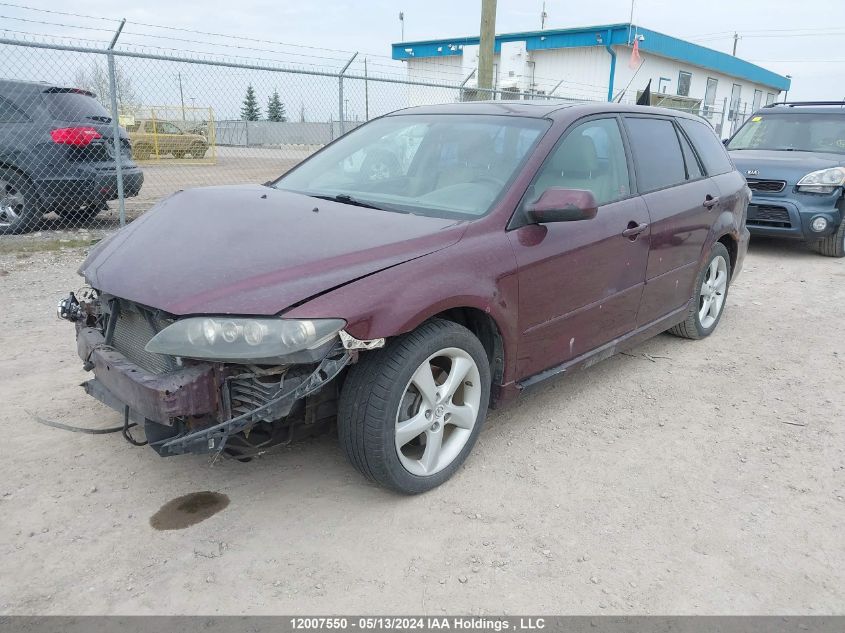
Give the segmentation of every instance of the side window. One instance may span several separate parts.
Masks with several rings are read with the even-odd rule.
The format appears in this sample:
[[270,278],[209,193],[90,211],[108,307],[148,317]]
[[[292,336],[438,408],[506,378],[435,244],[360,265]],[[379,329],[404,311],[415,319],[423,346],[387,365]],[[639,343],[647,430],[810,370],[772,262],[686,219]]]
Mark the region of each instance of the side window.
[[686,167],[687,179],[690,180],[694,180],[703,177],[703,173],[693,150],[685,136],[682,132],[678,130],[678,135],[682,150]]
[[686,172],[680,144],[674,126],[670,120],[640,117],[626,117],[625,119],[636,164],[639,188],[642,193],[680,184],[686,180]]
[[729,172],[735,169],[723,145],[719,140],[712,129],[705,123],[689,119],[679,119],[680,125],[689,137],[699,156],[707,173],[712,176]]
[[27,116],[22,111],[5,99],[0,97],[0,123],[5,123],[24,122],[29,120]]
[[624,146],[616,118],[594,119],[578,125],[569,131],[544,164],[534,182],[532,200],[536,200],[549,187],[590,190],[600,206],[628,196],[630,192],[628,171]]

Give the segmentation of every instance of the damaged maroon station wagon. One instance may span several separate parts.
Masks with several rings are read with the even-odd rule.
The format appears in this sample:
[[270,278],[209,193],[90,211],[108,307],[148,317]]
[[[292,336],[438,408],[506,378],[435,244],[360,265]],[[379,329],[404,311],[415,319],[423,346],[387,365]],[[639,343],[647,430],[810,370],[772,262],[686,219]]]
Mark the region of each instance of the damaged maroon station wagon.
[[79,355],[95,376],[83,386],[92,395],[143,428],[148,442],[160,455],[227,452],[243,459],[336,422],[341,446],[354,466],[370,479],[406,494],[426,491],[447,480],[467,458],[482,428],[487,410],[543,379],[586,367],[665,330],[693,340],[710,335],[720,322],[730,282],[740,270],[748,242],[744,213],[751,193],[710,127],[700,118],[670,110],[607,104],[489,102],[411,108],[379,118],[343,136],[271,184],[182,190],[94,248],[80,270],[89,287],[59,303],[60,316],[75,322]]

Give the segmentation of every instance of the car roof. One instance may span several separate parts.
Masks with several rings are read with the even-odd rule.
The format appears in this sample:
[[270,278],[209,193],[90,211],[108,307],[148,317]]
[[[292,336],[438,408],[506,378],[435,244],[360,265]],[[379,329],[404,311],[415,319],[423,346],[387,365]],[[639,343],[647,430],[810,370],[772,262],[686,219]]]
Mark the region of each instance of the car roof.
[[601,102],[576,102],[560,100],[545,100],[523,101],[506,99],[493,101],[474,101],[415,106],[393,112],[389,116],[417,114],[502,115],[536,118],[577,118],[591,114],[606,113],[619,113],[648,114],[686,118],[701,121],[700,116],[668,108]]
[[838,114],[845,115],[845,101],[841,102],[807,102],[779,103],[771,104],[760,109],[755,114],[787,113],[792,114],[808,114],[819,113]]

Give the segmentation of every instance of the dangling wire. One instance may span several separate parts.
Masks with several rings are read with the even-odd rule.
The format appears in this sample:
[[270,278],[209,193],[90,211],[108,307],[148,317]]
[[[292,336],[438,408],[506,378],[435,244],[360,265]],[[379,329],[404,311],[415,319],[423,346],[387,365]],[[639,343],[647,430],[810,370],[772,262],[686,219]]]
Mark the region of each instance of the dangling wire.
[[131,444],[135,446],[144,446],[148,444],[148,441],[139,442],[132,437],[129,430],[130,426],[129,419],[129,414],[130,410],[129,406],[124,406],[124,423],[122,429],[122,434],[125,439]]

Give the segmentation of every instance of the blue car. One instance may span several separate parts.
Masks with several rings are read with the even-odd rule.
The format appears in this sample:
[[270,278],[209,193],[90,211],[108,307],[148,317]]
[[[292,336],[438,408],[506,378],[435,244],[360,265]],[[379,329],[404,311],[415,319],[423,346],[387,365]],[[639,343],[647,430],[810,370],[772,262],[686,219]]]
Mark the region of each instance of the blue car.
[[794,102],[771,104],[755,112],[725,144],[738,170],[744,175],[753,194],[748,208],[747,226],[752,235],[801,239],[822,255],[842,258],[845,254],[845,147],[845,102]]

